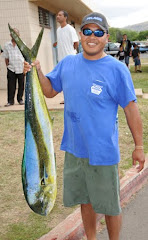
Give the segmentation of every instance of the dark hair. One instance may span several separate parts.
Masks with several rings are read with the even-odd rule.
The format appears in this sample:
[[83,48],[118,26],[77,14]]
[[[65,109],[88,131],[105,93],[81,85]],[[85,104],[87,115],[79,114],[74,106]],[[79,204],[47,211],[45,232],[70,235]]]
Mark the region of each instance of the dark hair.
[[138,45],[135,43],[133,43],[133,47],[136,47]]
[[70,25],[74,27],[75,29],[75,22],[73,21],[71,21]]
[[66,21],[68,22],[68,12],[64,10],[61,10],[61,12],[63,12],[64,17],[66,17],[67,18]]

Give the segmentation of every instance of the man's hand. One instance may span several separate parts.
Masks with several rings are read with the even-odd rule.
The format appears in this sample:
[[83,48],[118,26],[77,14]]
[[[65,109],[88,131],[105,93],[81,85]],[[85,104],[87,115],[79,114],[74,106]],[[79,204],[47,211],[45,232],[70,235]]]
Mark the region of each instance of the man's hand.
[[139,166],[137,168],[139,173],[144,167],[145,160],[145,156],[143,150],[144,149],[135,149],[132,154],[133,162],[133,166],[136,166],[136,162],[139,162]]
[[24,66],[23,73],[25,74],[31,70],[32,66],[35,66],[37,70],[40,70],[41,69],[40,62],[37,60],[36,60],[30,65],[29,63],[25,61],[24,62]]
[[138,108],[137,103],[133,102],[130,102],[124,109],[124,111],[126,116],[127,122],[133,137],[135,144],[135,149],[132,154],[133,162],[134,167],[136,164],[136,162],[139,162],[138,171],[139,172],[144,168],[145,158],[143,148],[143,133],[142,122]]
[[24,66],[23,73],[25,74],[30,71],[32,67],[28,62],[24,61]]

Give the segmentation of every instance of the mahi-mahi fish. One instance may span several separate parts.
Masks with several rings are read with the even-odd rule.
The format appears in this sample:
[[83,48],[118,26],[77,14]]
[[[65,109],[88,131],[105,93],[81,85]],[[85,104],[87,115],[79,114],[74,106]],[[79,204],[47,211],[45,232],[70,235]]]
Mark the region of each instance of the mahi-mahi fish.
[[[31,209],[36,213],[43,215],[47,215],[52,209],[54,205],[56,197],[57,192],[56,177],[56,171],[55,160],[52,131],[52,127],[53,121],[49,113],[40,84],[35,65],[31,69],[31,71],[26,74],[25,97],[25,131],[24,152],[22,162],[22,179],[24,194],[27,202]],[[43,28],[42,28],[34,45],[31,50],[28,48],[11,27],[8,23],[12,38],[14,39],[17,45],[25,59],[25,60],[31,64],[36,58],[41,41],[43,33]]]

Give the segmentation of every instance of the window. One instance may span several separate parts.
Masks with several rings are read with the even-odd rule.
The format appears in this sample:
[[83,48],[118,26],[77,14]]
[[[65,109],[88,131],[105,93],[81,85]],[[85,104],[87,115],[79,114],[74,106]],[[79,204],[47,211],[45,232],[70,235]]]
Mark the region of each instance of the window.
[[40,26],[48,28],[50,28],[50,12],[49,11],[44,9],[40,7],[38,7],[39,18],[39,22]]

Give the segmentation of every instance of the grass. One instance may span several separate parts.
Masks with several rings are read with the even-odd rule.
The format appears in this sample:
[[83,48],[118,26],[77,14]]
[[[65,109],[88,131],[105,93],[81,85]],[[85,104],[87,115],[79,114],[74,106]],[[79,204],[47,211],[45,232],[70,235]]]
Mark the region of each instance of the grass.
[[[120,172],[121,176],[123,176],[126,170],[130,168],[132,166],[131,155],[133,148],[134,150],[134,145],[132,136],[130,131],[126,123],[126,121],[123,110],[120,107],[119,110],[119,143],[120,147],[121,161],[119,165]],[[148,100],[146,99],[138,98],[138,103],[139,111],[140,111],[143,124],[143,133],[144,145],[145,153],[148,153],[148,130],[147,126],[148,124]]]
[[[142,88],[143,92],[144,93],[148,93],[148,76],[147,78],[148,74],[148,60],[146,59],[141,59],[141,62],[142,74],[140,73],[135,73],[134,70],[134,66],[131,66],[130,69],[132,76],[135,89],[136,88]],[[130,58],[130,62],[132,61]],[[147,61],[147,65],[146,63]]]
[[[62,173],[63,165],[64,153],[59,150],[63,129],[63,111],[52,111],[51,114],[54,119],[54,126],[53,130],[54,140],[54,145],[56,154],[57,172],[58,192],[56,202],[53,211],[46,217],[38,215],[32,212],[25,201],[22,189],[21,176],[21,164],[23,152],[24,138],[24,112],[0,112],[0,189],[1,194],[0,203],[0,239],[5,240],[35,240],[48,232],[64,219],[72,212],[74,211],[74,208],[64,208],[62,201],[62,183],[63,177]],[[123,110],[119,107],[119,140],[121,156],[121,160],[119,167],[121,176],[124,176],[126,170],[130,168],[132,164],[131,155],[134,145],[130,131],[127,125]],[[140,110],[143,123],[144,133],[144,147],[146,152],[148,148],[148,100],[139,98],[138,101],[139,110]],[[143,66],[143,74],[133,74],[133,69],[131,68],[134,84],[145,89],[146,88],[145,81],[147,81],[148,66]]]

